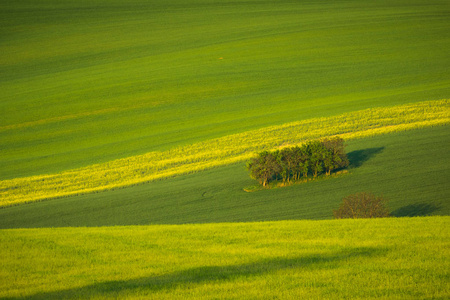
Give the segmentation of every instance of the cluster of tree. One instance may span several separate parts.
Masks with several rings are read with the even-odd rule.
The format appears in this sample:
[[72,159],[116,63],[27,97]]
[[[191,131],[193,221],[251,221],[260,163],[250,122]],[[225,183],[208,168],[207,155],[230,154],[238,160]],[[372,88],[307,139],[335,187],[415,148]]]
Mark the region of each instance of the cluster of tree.
[[333,211],[334,216],[336,219],[351,218],[376,218],[389,217],[389,211],[387,207],[386,208],[387,201],[384,197],[380,196],[376,196],[371,193],[363,192],[350,195],[344,198],[342,203],[338,209]]
[[296,146],[274,151],[264,151],[251,159],[246,164],[252,178],[257,180],[265,187],[270,181],[282,179],[284,183],[293,180],[298,180],[301,178],[307,178],[309,174],[316,178],[318,174],[325,172],[328,176],[334,170],[347,167],[349,163],[344,147],[344,142],[342,138],[338,137],[326,139],[320,141],[316,140],[308,142],[300,147]]

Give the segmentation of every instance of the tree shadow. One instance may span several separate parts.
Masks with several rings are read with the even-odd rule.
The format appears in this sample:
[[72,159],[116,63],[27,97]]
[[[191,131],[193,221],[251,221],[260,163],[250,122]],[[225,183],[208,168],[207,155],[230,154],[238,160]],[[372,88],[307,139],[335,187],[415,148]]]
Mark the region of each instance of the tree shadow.
[[379,147],[375,148],[370,148],[359,150],[353,151],[347,154],[349,161],[349,167],[352,168],[357,168],[361,166],[367,161],[377,154],[383,151],[385,147]]
[[418,204],[413,204],[402,207],[392,212],[391,215],[397,217],[408,217],[423,216],[427,216],[440,209],[440,207],[433,204],[424,203],[420,203]]
[[347,261],[361,257],[371,257],[385,254],[388,249],[384,248],[363,247],[361,248],[353,248],[341,250],[337,253],[305,256],[289,258],[274,258],[266,259],[247,264],[223,266],[208,266],[193,268],[170,274],[140,278],[123,281],[113,281],[97,283],[82,287],[52,292],[35,294],[30,296],[17,298],[13,297],[3,299],[68,299],[79,298],[88,299],[97,297],[116,298],[120,295],[136,292],[150,294],[157,291],[174,289],[184,285],[193,285],[219,281],[229,281],[244,277],[249,277],[261,275],[283,269],[300,268],[316,269],[323,267],[332,268],[337,267],[338,261]]

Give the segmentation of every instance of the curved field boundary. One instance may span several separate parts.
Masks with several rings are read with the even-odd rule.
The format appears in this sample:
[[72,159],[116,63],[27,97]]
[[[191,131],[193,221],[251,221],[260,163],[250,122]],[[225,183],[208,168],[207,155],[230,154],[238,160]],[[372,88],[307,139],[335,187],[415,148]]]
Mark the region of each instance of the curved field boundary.
[[260,151],[298,144],[308,140],[338,135],[346,139],[353,139],[382,134],[450,123],[450,100],[445,100],[420,102],[416,104],[370,109],[348,113],[326,118],[316,118],[277,126],[273,126],[210,140],[161,152],[152,152],[142,155],[135,156],[67,171],[56,174],[34,176],[0,181],[0,207],[10,206],[22,203],[102,191],[125,187],[211,168],[243,161]]

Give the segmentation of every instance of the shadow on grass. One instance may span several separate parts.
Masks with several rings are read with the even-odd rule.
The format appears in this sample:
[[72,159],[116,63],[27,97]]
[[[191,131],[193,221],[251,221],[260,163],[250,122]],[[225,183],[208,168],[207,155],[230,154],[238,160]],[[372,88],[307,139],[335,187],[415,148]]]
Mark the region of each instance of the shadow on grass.
[[402,207],[392,212],[391,215],[395,217],[408,217],[423,216],[427,216],[440,209],[440,207],[433,204],[423,203],[419,203],[421,204],[413,204]]
[[169,290],[185,286],[189,286],[211,282],[230,281],[235,279],[256,276],[266,274],[284,269],[299,269],[336,268],[340,261],[348,261],[362,257],[369,257],[382,255],[388,250],[377,248],[353,248],[331,254],[317,255],[289,258],[272,258],[246,264],[225,266],[209,266],[193,268],[170,274],[158,276],[153,276],[123,281],[113,281],[97,283],[83,287],[45,293],[41,293],[26,297],[20,298],[4,298],[7,299],[71,299],[75,298],[84,299],[88,299],[97,297],[116,298],[131,293],[150,294],[162,290]]
[[375,148],[371,148],[360,150],[353,151],[347,154],[349,161],[349,167],[352,168],[357,168],[361,166],[367,161],[377,154],[383,151],[384,147],[379,147]]

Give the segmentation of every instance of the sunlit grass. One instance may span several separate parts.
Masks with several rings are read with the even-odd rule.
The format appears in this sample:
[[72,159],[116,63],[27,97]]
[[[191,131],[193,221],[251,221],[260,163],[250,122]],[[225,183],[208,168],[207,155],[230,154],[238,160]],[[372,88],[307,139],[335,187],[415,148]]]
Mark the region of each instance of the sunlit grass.
[[448,275],[450,248],[450,217],[444,217],[357,220],[303,221],[167,226],[37,229],[0,230],[0,297],[34,299],[92,299],[121,298],[134,299],[143,298],[160,299],[275,298],[321,298],[336,299],[353,298],[357,299],[386,298],[391,299],[449,297]]
[[307,140],[320,138],[328,136],[339,135],[345,139],[353,139],[392,132],[450,123],[450,113],[448,99],[394,107],[372,109],[349,113],[333,117],[306,120],[228,136],[161,152],[152,152],[142,155],[116,160],[110,162],[50,175],[43,175],[0,181],[1,192],[0,205],[4,206],[65,196],[82,194],[113,189],[194,172],[245,160],[263,149],[269,149],[302,143]]

